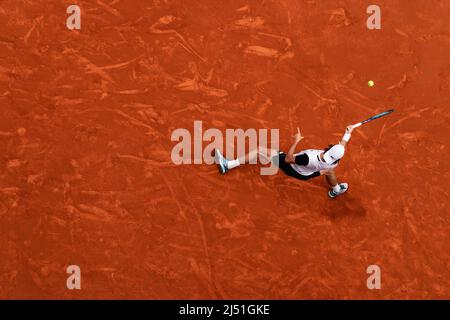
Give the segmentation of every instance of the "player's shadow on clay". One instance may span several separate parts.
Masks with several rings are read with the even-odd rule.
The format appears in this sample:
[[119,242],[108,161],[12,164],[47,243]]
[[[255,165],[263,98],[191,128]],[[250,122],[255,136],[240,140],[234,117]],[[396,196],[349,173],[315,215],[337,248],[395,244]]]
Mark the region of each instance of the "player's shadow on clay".
[[322,211],[323,215],[333,220],[336,220],[344,218],[360,218],[366,216],[366,209],[361,203],[359,199],[352,197],[349,193],[341,198],[335,199],[328,201],[326,206]]

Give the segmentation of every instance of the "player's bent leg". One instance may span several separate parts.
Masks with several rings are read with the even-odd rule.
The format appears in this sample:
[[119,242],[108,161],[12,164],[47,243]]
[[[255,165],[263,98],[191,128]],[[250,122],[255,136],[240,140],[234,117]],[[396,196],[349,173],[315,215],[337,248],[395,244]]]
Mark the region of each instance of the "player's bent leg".
[[228,172],[228,171],[241,165],[247,163],[252,164],[256,164],[259,158],[263,164],[267,164],[271,162],[273,157],[274,157],[280,153],[276,150],[263,147],[259,147],[242,156],[234,160],[229,160],[224,157],[221,153],[219,149],[215,149],[215,162],[218,166],[220,174],[224,174]]
[[329,185],[332,187],[336,186],[338,183],[336,175],[334,171],[335,170],[325,170],[321,172],[325,177]]
[[253,149],[246,154],[241,156],[236,159],[241,164],[247,164],[247,163],[251,164],[255,164],[257,163],[258,153],[258,149]]
[[257,163],[258,153],[258,149],[251,150],[250,152],[234,160],[229,160],[224,157],[221,153],[219,149],[215,149],[215,161],[218,166],[220,174],[224,174],[228,172],[228,171],[237,167],[241,165],[241,164],[252,163]]
[[269,164],[271,161],[272,163],[273,158],[279,154],[279,150],[263,147],[259,146],[261,147],[258,147],[258,155],[261,163],[264,164]]
[[257,164],[258,160],[259,159],[262,164],[267,164],[271,162],[273,156],[277,155],[278,151],[274,149],[271,149],[264,147],[261,146],[257,148],[252,150],[248,153],[238,158],[240,164]]

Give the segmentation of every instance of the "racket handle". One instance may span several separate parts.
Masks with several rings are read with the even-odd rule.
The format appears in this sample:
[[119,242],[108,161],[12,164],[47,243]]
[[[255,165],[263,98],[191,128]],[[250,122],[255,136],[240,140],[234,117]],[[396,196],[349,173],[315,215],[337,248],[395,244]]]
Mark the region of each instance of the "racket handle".
[[362,125],[362,123],[360,122],[358,123],[353,125],[354,128],[356,128]]

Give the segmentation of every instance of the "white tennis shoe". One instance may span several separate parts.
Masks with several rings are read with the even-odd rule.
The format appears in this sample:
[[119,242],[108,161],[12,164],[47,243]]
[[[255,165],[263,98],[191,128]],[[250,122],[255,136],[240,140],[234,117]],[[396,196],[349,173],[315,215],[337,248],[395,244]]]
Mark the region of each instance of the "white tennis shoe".
[[338,192],[336,192],[332,189],[328,192],[328,196],[331,198],[334,198],[344,193],[348,190],[348,184],[346,183],[341,183],[340,185],[339,183],[340,189]]
[[225,158],[223,156],[220,152],[219,149],[215,149],[215,163],[218,165],[219,171],[222,175],[223,174],[227,173],[229,171],[228,166],[228,160]]

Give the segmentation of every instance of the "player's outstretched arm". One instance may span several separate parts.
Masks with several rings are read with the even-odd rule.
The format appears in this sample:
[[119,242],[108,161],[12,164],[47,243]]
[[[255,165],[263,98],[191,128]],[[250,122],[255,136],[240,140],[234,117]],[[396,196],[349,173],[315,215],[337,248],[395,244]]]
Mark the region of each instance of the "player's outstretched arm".
[[346,147],[347,144],[351,137],[351,134],[354,129],[354,126],[352,125],[348,125],[346,129],[343,137],[339,143],[345,147]]
[[301,134],[299,128],[297,128],[297,132],[293,137],[294,142],[293,143],[290,148],[286,156],[285,161],[289,163],[295,163],[295,159],[294,154],[298,143],[304,138]]

